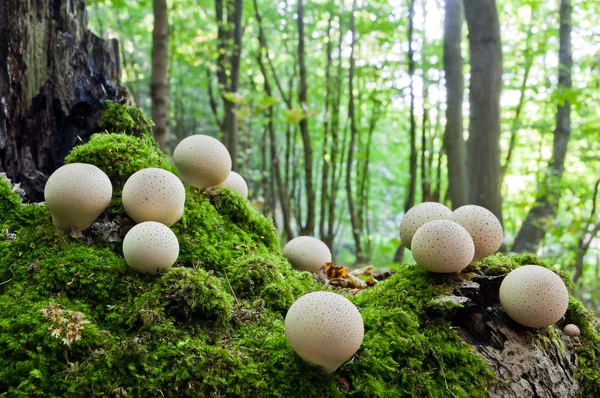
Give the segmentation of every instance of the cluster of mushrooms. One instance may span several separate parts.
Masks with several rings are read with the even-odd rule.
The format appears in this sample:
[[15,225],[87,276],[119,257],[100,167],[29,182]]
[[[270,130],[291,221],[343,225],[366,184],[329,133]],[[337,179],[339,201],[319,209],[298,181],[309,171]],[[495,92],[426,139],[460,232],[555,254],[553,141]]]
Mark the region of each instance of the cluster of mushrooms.
[[[130,267],[141,273],[158,274],[167,270],[175,263],[179,255],[179,244],[176,236],[169,227],[178,221],[183,216],[186,192],[182,181],[175,175],[167,170],[156,168],[147,168],[138,171],[129,177],[122,190],[122,201],[125,212],[137,224],[127,232],[122,245],[124,258]],[[80,163],[63,165],[51,175],[46,184],[44,193],[46,202],[56,227],[65,231],[86,229],[108,206],[112,197],[112,185],[107,175],[95,165]],[[247,198],[248,188],[244,179],[238,174],[231,171],[232,163],[229,153],[223,144],[215,138],[204,135],[195,135],[186,138],[179,143],[173,154],[174,163],[181,175],[183,182],[200,189],[213,189],[227,187],[237,192],[240,196]]]
[[[201,190],[228,187],[246,199],[248,195],[248,186],[242,177],[231,170],[231,158],[225,146],[215,138],[204,135],[194,135],[181,140],[173,154],[173,159],[182,179],[167,170],[155,168],[142,169],[129,177],[122,190],[122,201],[125,212],[137,225],[130,229],[124,238],[122,246],[125,260],[130,267],[141,273],[159,274],[170,268],[177,260],[179,253],[179,242],[170,227],[183,216],[186,192],[182,181]],[[461,207],[453,211],[439,203],[425,202],[409,210],[403,217],[400,228],[400,237],[405,247],[411,250],[417,264],[430,272],[443,273],[459,272],[474,262],[495,253],[502,245],[503,233],[501,224],[493,214],[483,207],[471,205]],[[302,359],[331,373],[356,353],[361,346],[364,335],[364,324],[359,310],[344,296],[332,292],[318,291],[303,295],[292,304],[285,317],[285,333],[290,344]],[[87,229],[109,205],[112,197],[112,185],[108,175],[92,164],[74,163],[62,166],[51,175],[45,187],[45,200],[56,228],[67,231]],[[500,301],[509,317],[523,325],[536,328],[549,326],[564,317],[568,304],[568,291],[561,278],[546,268],[534,265],[527,265],[518,268],[507,275],[500,286]],[[288,242],[282,252],[296,270],[317,273],[324,264],[332,262],[332,255],[327,245],[315,237],[301,236]],[[566,325],[565,334],[576,337],[580,330],[574,325]]]
[[[417,264],[428,271],[436,273],[455,273],[461,271],[471,264],[497,252],[503,242],[503,230],[500,222],[494,214],[481,206],[465,205],[453,211],[439,203],[425,202],[410,209],[401,220],[400,237],[404,246],[411,251]],[[360,349],[364,333],[364,325],[358,309],[345,297],[328,292],[314,292],[300,297],[289,310],[285,320],[286,335],[293,348],[307,362],[318,365],[331,373]],[[558,322],[566,313],[569,300],[568,290],[560,277],[549,269],[536,265],[525,265],[514,270],[505,277],[500,287],[499,300],[508,316],[518,323],[531,328],[543,328]],[[322,266],[332,260],[331,252],[325,243],[313,237],[303,236],[290,240],[282,252],[296,270],[317,273]],[[564,333],[571,337],[579,337],[580,331],[576,325],[570,324],[564,328]],[[334,346],[324,342],[332,340],[342,344]]]

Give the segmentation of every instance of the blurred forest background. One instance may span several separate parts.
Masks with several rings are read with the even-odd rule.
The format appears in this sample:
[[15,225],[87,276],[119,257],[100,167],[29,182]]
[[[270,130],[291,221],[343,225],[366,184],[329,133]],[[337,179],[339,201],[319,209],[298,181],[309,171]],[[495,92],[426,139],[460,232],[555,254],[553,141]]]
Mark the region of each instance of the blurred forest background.
[[119,38],[123,81],[134,102],[154,118],[156,139],[167,152],[191,133],[219,136],[235,158],[235,169],[249,182],[251,203],[273,219],[284,240],[306,233],[321,238],[331,247],[338,264],[367,263],[384,268],[412,261],[409,252],[401,249],[397,231],[404,211],[423,201],[438,201],[455,208],[471,202],[488,208],[502,220],[505,231],[504,252],[535,251],[573,274],[577,295],[589,306],[599,309],[600,261],[600,97],[600,26],[588,17],[600,14],[600,4],[592,1],[482,0],[88,0],[91,29],[102,37]]

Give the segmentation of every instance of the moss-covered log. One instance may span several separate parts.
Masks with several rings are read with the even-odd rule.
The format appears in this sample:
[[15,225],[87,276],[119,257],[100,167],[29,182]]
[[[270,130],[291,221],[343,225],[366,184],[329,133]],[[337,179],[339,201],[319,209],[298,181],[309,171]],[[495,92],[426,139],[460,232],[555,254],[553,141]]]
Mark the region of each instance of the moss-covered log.
[[[107,211],[82,235],[69,235],[55,230],[45,204],[23,204],[7,182],[0,179],[0,396],[153,396],[310,397],[314,396],[443,397],[585,397],[600,396],[600,337],[593,327],[593,320],[577,300],[572,299],[564,321],[539,331],[521,327],[507,317],[498,303],[498,287],[505,273],[525,263],[545,264],[532,255],[490,257],[457,275],[435,275],[408,265],[386,280],[357,294],[342,290],[359,308],[365,323],[365,340],[355,356],[331,375],[303,363],[287,342],[283,330],[286,309],[301,295],[309,291],[329,289],[307,273],[294,271],[281,255],[280,244],[271,223],[233,192],[226,189],[210,194],[187,187],[185,215],[173,228],[182,249],[176,266],[161,276],[141,276],[129,268],[123,260],[119,242],[132,224],[121,209],[120,190],[126,178],[143,167],[161,167],[174,171],[143,127],[148,125],[135,109],[110,105],[108,130],[119,133],[97,135],[68,155],[67,162],[92,162],[107,172],[115,187],[115,198]],[[567,322],[578,324],[583,333],[576,342],[562,335],[561,328]]]

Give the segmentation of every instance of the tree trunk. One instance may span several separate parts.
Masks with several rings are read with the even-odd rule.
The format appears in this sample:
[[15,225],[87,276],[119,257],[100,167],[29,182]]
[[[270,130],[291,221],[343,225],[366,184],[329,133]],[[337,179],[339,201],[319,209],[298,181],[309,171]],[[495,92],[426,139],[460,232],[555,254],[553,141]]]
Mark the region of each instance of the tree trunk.
[[168,152],[168,146],[169,129],[168,106],[168,50],[169,34],[168,13],[166,0],[153,0],[154,22],[152,48],[152,70],[151,85],[152,117],[154,124],[154,137],[157,142],[163,151]]
[[[404,206],[405,213],[414,206],[417,174],[417,160],[416,137],[415,105],[414,84],[415,63],[414,58],[413,40],[414,20],[414,12],[415,0],[410,0],[409,6],[408,23],[408,70],[410,81],[409,85],[410,95],[410,149],[409,172],[408,196],[405,201]],[[398,263],[402,263],[404,252],[404,245],[400,244],[394,256],[394,262]]]
[[471,71],[469,97],[470,104],[469,125],[469,136],[467,147],[469,156],[470,186],[469,202],[484,207],[494,213],[498,219],[502,222],[501,177],[500,152],[499,142],[500,136],[500,93],[502,85],[502,52],[500,34],[500,28],[495,0],[464,0],[465,14],[469,32],[469,50]]
[[[270,142],[270,147],[272,180],[276,185],[283,217],[283,229],[287,240],[293,239],[294,235],[291,226],[291,219],[290,200],[287,187],[282,179],[281,172],[280,159],[277,153],[277,146],[275,130],[273,119],[274,115],[273,107],[269,107],[266,113]],[[263,59],[263,50],[265,54],[265,58],[269,59],[269,53],[262,23],[262,17],[258,8],[257,0],[253,1],[255,10],[255,14],[259,29],[258,35],[260,48],[257,59],[264,81],[264,88],[266,96],[273,97],[273,94],[267,71]]]
[[[329,144],[330,122],[329,116],[331,99],[332,83],[331,75],[332,55],[332,48],[331,33],[333,14],[330,14],[328,18],[327,33],[326,58],[325,79],[326,89],[323,122],[323,163],[321,181],[321,198],[319,224],[319,232],[321,239],[325,239],[326,233],[325,228],[330,197],[328,179],[329,181],[329,167],[331,160],[331,156]],[[334,4],[330,3],[332,10]]]
[[[553,151],[552,158],[549,164],[548,169],[538,189],[535,202],[517,235],[513,249],[515,252],[536,251],[545,234],[550,221],[555,217],[561,192],[561,181],[564,170],[564,163],[567,151],[568,141],[571,133],[570,118],[570,103],[566,97],[563,103],[558,104],[556,116],[556,127],[554,132]],[[571,70],[572,66],[571,33],[571,13],[572,9],[570,0],[560,0],[560,29],[559,68],[558,91],[566,96],[572,86]]]
[[355,65],[354,52],[356,41],[355,19],[354,14],[356,7],[356,0],[354,0],[350,17],[350,32],[351,36],[350,51],[350,62],[348,80],[349,97],[348,114],[350,122],[350,142],[348,148],[348,154],[346,162],[346,173],[345,177],[348,206],[351,223],[352,233],[355,245],[356,259],[357,264],[364,263],[364,256],[361,244],[361,231],[359,227],[359,221],[355,207],[354,196],[352,189],[352,168],[354,159],[353,156],[356,143],[357,128],[356,123],[354,90],[353,86]]
[[[218,52],[217,65],[217,77],[223,103],[224,115],[221,121],[216,114],[218,127],[224,135],[223,141],[228,149],[232,159],[232,170],[238,170],[238,123],[236,113],[238,107],[235,101],[231,101],[231,96],[238,92],[240,81],[240,67],[242,43],[242,28],[243,0],[215,0],[215,6],[217,25],[217,48]],[[214,100],[211,100],[211,105],[214,114],[217,106],[213,106]]]
[[[312,235],[314,231],[315,221],[315,195],[313,187],[313,159],[311,141],[308,126],[308,121],[306,117],[300,121],[300,128],[304,149],[305,182],[307,211],[306,222],[303,226],[301,232],[302,235]],[[297,6],[298,45],[298,61],[300,72],[300,88],[298,94],[298,100],[303,111],[307,112],[307,82],[305,58],[304,10],[304,0],[299,0]]]
[[118,44],[116,40],[102,40],[87,29],[87,13],[84,1],[40,0],[34,3],[18,0],[5,0],[0,3],[0,120],[0,172],[6,173],[13,181],[21,183],[30,200],[43,201],[43,189],[48,176],[63,163],[64,158],[75,145],[88,139],[90,135],[99,130],[98,124],[102,109],[102,100],[120,100],[125,93],[119,84],[120,72]]
[[461,0],[446,0],[445,5],[444,34],[443,58],[447,97],[446,118],[446,124],[444,136],[444,145],[447,156],[448,178],[448,193],[453,209],[468,204],[467,197],[468,193],[466,159],[466,146],[463,134],[463,114],[462,110],[464,86],[463,69],[463,60],[461,50],[461,44],[463,13]]
[[[330,151],[331,161],[330,193],[327,216],[328,216],[326,226],[327,232],[323,240],[331,250],[333,247],[335,235],[336,209],[337,211],[336,202],[339,184],[338,171],[338,165],[341,172],[343,161],[340,160],[343,158],[344,148],[345,134],[343,134],[341,148],[339,136],[340,128],[340,110],[343,86],[342,81],[342,60],[341,56],[344,33],[342,27],[342,15],[340,14],[338,18],[339,24],[339,32],[337,46],[338,59],[334,84],[335,89],[332,96],[331,111],[331,147]],[[337,155],[342,154],[339,162]]]

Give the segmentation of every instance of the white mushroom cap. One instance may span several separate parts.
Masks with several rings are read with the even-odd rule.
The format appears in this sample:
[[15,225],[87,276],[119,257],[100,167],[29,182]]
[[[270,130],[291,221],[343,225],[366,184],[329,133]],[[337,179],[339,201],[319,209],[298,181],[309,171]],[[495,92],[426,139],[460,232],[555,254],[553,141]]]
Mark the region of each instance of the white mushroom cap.
[[169,171],[157,168],[147,168],[134,173],[125,183],[122,193],[122,198],[123,206],[128,215],[137,223],[148,221],[156,221],[164,224],[168,226],[172,225],[180,219],[184,212],[185,194],[185,189],[179,178]]
[[453,211],[453,220],[464,227],[469,233],[473,239],[475,246],[475,255],[473,261],[474,262],[493,254],[497,252],[501,245],[503,240],[503,229],[501,224],[497,217],[491,212],[483,207],[475,205],[465,205]]
[[332,261],[331,251],[325,243],[316,238],[308,236],[300,236],[289,241],[285,246],[283,250],[283,254],[291,263],[294,268],[301,271],[318,272],[319,270],[324,264]]
[[55,226],[63,230],[68,230],[75,228],[82,230],[91,225],[94,221],[109,205],[112,195],[112,185],[107,175],[100,169],[94,165],[82,163],[71,163],[58,168],[49,178],[44,189],[44,196]]
[[218,185],[226,180],[232,168],[232,161],[229,153],[226,147],[218,140],[210,136],[204,135],[193,135],[184,139],[178,144],[173,153],[173,160],[182,177],[183,181],[192,186],[203,189]]
[[533,265],[526,265],[515,269],[505,277],[500,287],[500,301],[506,313],[515,321],[525,326],[536,328],[546,327],[560,320],[566,312],[569,301],[568,290],[560,277],[552,271],[541,266]]
[[455,222],[448,220],[435,220],[426,223],[418,229],[413,238],[412,243],[412,253],[417,264],[428,271],[440,273],[448,273],[459,272],[470,264],[474,254],[475,249],[473,241],[467,230]]
[[580,337],[581,333],[581,332],[578,326],[574,324],[567,324],[564,328],[563,333],[568,336],[571,337]]
[[433,202],[424,202],[408,210],[402,219],[400,227],[400,238],[403,244],[407,249],[411,250],[412,240],[415,233],[421,226],[430,221],[437,220],[452,220],[452,211],[447,207],[439,203]]
[[346,297],[330,292],[312,292],[301,297],[293,303],[287,313],[285,320],[285,328],[286,336],[291,346],[302,359],[309,363],[321,366],[329,373],[334,372],[340,365],[353,356],[360,347],[364,334],[364,325],[360,312]]
[[248,186],[245,180],[242,176],[235,172],[231,171],[228,176],[226,180],[222,183],[214,187],[214,189],[218,189],[224,187],[226,187],[238,193],[242,197],[248,199]]
[[128,231],[123,241],[123,254],[128,265],[132,268],[142,273],[157,274],[167,270],[174,264],[178,257],[179,253],[179,244],[177,238],[170,228],[161,223],[152,221],[148,221],[136,225]]

